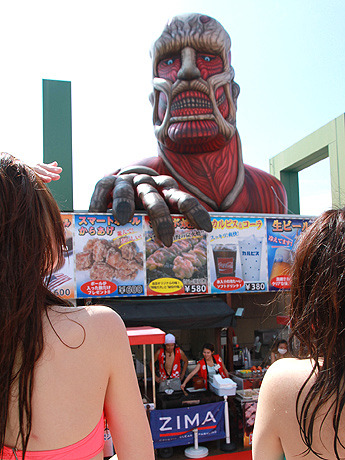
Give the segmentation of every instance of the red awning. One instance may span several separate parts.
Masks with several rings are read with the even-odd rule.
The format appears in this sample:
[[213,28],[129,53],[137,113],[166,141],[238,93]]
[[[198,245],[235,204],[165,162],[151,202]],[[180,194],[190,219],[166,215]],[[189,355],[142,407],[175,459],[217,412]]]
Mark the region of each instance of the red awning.
[[141,327],[130,327],[126,328],[127,330],[127,334],[129,338],[130,345],[136,345],[157,344],[164,344],[165,338],[165,333],[161,329],[155,328],[148,326],[143,326]]
[[284,325],[289,325],[290,321],[290,317],[288,316],[277,316],[276,318],[277,324]]

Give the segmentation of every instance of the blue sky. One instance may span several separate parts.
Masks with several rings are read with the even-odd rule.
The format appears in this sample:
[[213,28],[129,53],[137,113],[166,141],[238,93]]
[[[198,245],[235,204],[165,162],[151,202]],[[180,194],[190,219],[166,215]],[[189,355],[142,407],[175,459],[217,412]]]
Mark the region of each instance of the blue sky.
[[[244,162],[268,171],[270,158],[330,121],[345,112],[345,2],[341,0],[257,0],[169,1],[121,2],[106,0],[15,1],[0,3],[0,55],[1,61],[0,84],[0,150],[12,152],[31,164],[42,160],[42,78],[72,81],[73,152],[74,158],[74,208],[86,209],[95,183],[106,173],[156,153],[156,142],[153,134],[151,107],[148,98],[151,87],[151,64],[148,51],[169,17],[186,12],[198,12],[208,14],[219,20],[229,33],[232,41],[232,63],[235,70],[235,81],[240,85],[241,91],[238,101],[237,125],[242,141]],[[302,214],[317,214],[330,205],[329,162],[325,161],[300,175]]]

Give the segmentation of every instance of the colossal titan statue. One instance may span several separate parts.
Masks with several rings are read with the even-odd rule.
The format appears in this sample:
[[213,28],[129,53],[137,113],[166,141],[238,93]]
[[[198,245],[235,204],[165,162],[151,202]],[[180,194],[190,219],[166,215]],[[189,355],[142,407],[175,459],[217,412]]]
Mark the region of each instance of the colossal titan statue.
[[243,163],[240,138],[236,126],[236,114],[239,86],[234,80],[234,70],[231,64],[230,37],[221,24],[211,17],[199,14],[175,16],[167,25],[151,50],[153,66],[153,91],[151,95],[154,129],[158,144],[158,156],[144,159],[134,166],[117,170],[114,175],[103,178],[97,183],[90,205],[90,212],[105,212],[112,198],[113,213],[120,223],[124,224],[131,219],[135,209],[146,208],[156,234],[167,246],[171,245],[174,231],[169,212],[183,213],[195,227],[211,232],[212,228],[207,211],[251,213],[286,213],[287,207],[286,193],[282,183],[270,174]]

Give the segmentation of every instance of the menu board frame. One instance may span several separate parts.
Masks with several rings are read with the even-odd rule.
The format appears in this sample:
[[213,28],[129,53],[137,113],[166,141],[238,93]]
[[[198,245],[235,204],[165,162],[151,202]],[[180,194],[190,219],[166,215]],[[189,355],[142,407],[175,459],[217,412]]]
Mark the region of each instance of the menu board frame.
[[76,299],[184,295],[269,292],[290,289],[290,282],[288,271],[292,261],[294,248],[300,233],[312,223],[313,216],[226,213],[210,213],[213,230],[209,233],[193,228],[185,217],[180,215],[172,215],[175,232],[172,246],[168,249],[155,237],[146,213],[136,213],[128,224],[122,226],[115,220],[110,212],[105,214],[76,212],[74,213],[61,213],[66,230],[67,248],[64,266],[53,275],[49,286],[54,293],[65,299]]

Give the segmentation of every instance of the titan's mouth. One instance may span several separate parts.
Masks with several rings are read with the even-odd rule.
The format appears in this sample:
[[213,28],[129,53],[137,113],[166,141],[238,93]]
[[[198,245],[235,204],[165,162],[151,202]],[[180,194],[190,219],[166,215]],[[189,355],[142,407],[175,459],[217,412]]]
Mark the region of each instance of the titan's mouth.
[[215,120],[215,116],[212,114],[192,114],[194,115],[185,116],[181,116],[171,117],[170,119],[170,123],[184,122],[186,121],[205,120]]
[[[206,94],[198,91],[186,91],[177,95],[172,102],[171,109],[171,117],[170,122],[185,121],[191,121],[196,119],[205,120],[209,119],[214,120],[214,108],[211,100]],[[215,101],[218,107],[224,103],[226,99],[224,91],[220,91],[218,99]]]
[[[215,107],[210,98],[207,94],[201,91],[191,90],[186,90],[177,94],[172,101],[170,109],[170,113],[169,124],[176,123],[196,121],[216,121],[216,117],[214,112]],[[223,86],[216,90],[216,105],[223,116],[226,116],[228,112],[228,106],[226,97]],[[163,121],[167,108],[167,99],[165,94],[161,93],[159,101],[159,119]]]

